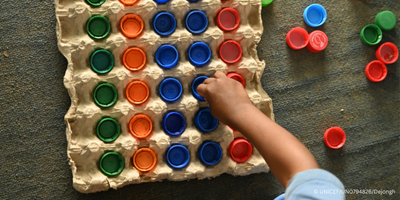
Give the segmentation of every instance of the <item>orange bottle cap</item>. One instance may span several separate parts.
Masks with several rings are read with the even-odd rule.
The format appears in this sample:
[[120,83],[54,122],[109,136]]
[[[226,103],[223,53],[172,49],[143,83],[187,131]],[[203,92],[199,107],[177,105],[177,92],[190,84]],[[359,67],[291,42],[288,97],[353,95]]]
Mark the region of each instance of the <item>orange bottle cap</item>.
[[127,6],[131,6],[137,2],[137,0],[120,0],[121,3]]
[[134,38],[141,34],[143,30],[144,26],[144,24],[141,18],[138,16],[134,14],[126,14],[121,20],[120,24],[122,33],[127,37],[130,38]]
[[149,89],[147,85],[144,82],[140,81],[133,81],[127,86],[126,91],[126,96],[129,102],[133,104],[140,104],[144,102],[148,99],[149,95]]
[[144,52],[139,48],[134,47],[127,50],[126,50],[123,56],[123,62],[125,67],[129,70],[134,72],[139,70],[143,68],[146,62],[146,56]]
[[153,169],[155,166],[157,162],[157,159],[155,154],[154,151],[149,148],[142,148],[138,150],[137,150],[134,155],[133,158],[133,163],[136,169],[142,172],[147,172]]
[[144,138],[148,136],[152,131],[152,122],[148,116],[141,114],[135,116],[130,120],[129,124],[129,128],[130,132],[134,137],[139,138]]

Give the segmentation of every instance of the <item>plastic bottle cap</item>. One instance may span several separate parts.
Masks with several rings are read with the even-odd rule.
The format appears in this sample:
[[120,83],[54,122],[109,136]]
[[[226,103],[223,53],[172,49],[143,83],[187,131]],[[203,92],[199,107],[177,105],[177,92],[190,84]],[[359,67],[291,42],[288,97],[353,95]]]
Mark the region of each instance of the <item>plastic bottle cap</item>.
[[117,139],[120,133],[120,127],[117,121],[111,118],[103,118],[98,122],[96,130],[97,132],[98,137],[103,141],[106,142],[111,142]]
[[133,81],[127,86],[126,91],[126,96],[129,102],[133,104],[140,104],[144,102],[148,99],[149,95],[149,89],[147,85],[144,82],[140,81]]
[[325,9],[322,5],[318,4],[312,4],[305,9],[303,15],[304,20],[308,25],[312,27],[316,27],[320,26],[325,23],[325,22],[327,18],[327,13]]
[[204,65],[208,62],[210,61],[211,55],[211,50],[208,45],[202,42],[194,42],[190,47],[188,53],[189,59],[192,64],[196,66],[200,66]]
[[365,70],[366,77],[371,81],[374,82],[379,82],[385,79],[387,75],[387,69],[385,65],[385,64],[378,60],[377,60],[370,62],[367,66]]
[[304,29],[299,27],[296,27],[289,31],[287,35],[286,36],[286,40],[289,47],[296,50],[301,49],[307,46],[309,42],[309,36],[308,32]]
[[341,148],[344,144],[346,140],[346,136],[344,131],[341,128],[337,127],[334,127],[327,129],[324,134],[324,141],[327,146],[333,149],[337,149]]
[[263,7],[267,6],[273,2],[273,0],[262,0],[261,3],[262,3],[262,7]]
[[214,142],[206,142],[200,146],[198,153],[200,159],[204,164],[209,165],[214,165],[220,162],[220,161],[222,157],[222,149],[219,144],[218,144]]
[[312,32],[309,35],[309,42],[307,46],[307,49],[312,52],[315,53],[319,52],[323,50],[327,47],[328,43],[328,38],[324,32],[317,30]]
[[399,56],[399,51],[395,44],[394,44],[390,42],[386,42],[380,46],[376,52],[376,56],[378,59],[379,60],[385,64],[391,64],[397,61],[397,60]]
[[101,107],[109,107],[115,104],[117,100],[117,90],[111,84],[105,83],[101,83],[103,84],[98,85],[94,91],[94,99],[96,104]]
[[129,130],[132,135],[137,138],[146,138],[152,131],[152,123],[151,119],[147,116],[143,114],[139,114],[137,115],[136,115],[130,120],[129,125]]
[[149,148],[142,148],[138,150],[137,150],[134,155],[133,158],[133,163],[136,169],[142,172],[147,172],[152,170],[155,166],[157,162],[157,158],[154,152],[154,151]]
[[137,1],[138,0],[120,0],[120,2],[126,6],[130,6],[134,5]]
[[174,145],[170,147],[167,152],[167,161],[170,166],[177,169],[184,168],[189,162],[190,158],[190,154],[188,150],[185,146],[181,145]]
[[379,43],[382,39],[382,32],[380,28],[376,25],[374,24],[371,24],[367,25],[361,30],[360,35],[362,41],[366,44],[371,45],[375,45]]
[[201,33],[205,31],[208,25],[208,19],[206,15],[203,12],[199,11],[195,10],[197,11],[192,11],[186,16],[185,25],[186,23],[186,28],[192,33],[197,34]]
[[217,25],[224,31],[231,31],[235,29],[239,26],[240,22],[240,16],[238,12],[235,9],[231,8],[225,8],[220,11],[217,16]]
[[186,121],[182,114],[181,114],[177,112],[170,112],[166,114],[166,115],[163,119],[163,127],[165,132],[170,135],[175,136],[179,135],[183,133],[186,127]]
[[155,18],[154,19],[153,24],[155,31],[159,34],[164,36],[172,34],[175,30],[176,26],[176,21],[173,15],[167,12],[162,12],[158,14],[157,14]]
[[396,16],[390,11],[383,11],[379,13],[378,13],[375,19],[375,24],[379,26],[383,31],[388,31],[392,30],[395,26],[397,21],[396,18]]
[[220,50],[219,52],[222,60],[227,63],[233,63],[238,62],[242,55],[242,49],[240,45],[240,44],[235,41],[231,40],[227,41],[226,41],[221,45]]
[[219,121],[214,117],[213,117],[209,108],[207,108],[199,111],[195,116],[194,122],[195,120],[195,125],[200,131],[204,132],[208,132],[212,131],[216,129],[219,123]]
[[252,146],[247,140],[243,139],[235,139],[231,144],[229,148],[229,151],[232,159],[237,162],[244,162],[250,158],[252,154],[253,150]]
[[174,46],[170,45],[161,45],[156,52],[156,61],[160,67],[162,67],[168,69],[174,67],[178,62],[179,58],[179,54],[177,50]]
[[157,3],[161,3],[160,4],[168,2],[170,0],[153,0]]
[[201,77],[198,77],[193,81],[192,86],[192,93],[195,98],[202,101],[206,100],[203,98],[205,97],[200,96],[197,92],[197,87],[204,82],[204,80],[208,79],[208,77],[204,76],[199,76]]
[[91,67],[93,70],[94,71],[100,74],[104,74],[110,72],[112,69],[114,65],[114,58],[112,54],[109,51],[102,49],[98,50],[97,50],[91,55],[90,60]]
[[228,77],[237,81],[243,85],[244,88],[246,85],[246,83],[243,77],[236,73],[228,73],[227,76]]
[[183,89],[181,84],[177,79],[171,78],[167,78],[163,80],[160,85],[159,88],[160,95],[162,99],[168,102],[172,102],[177,100],[181,97]]
[[138,36],[142,33],[144,26],[144,24],[141,18],[138,16],[134,14],[127,14],[121,19],[120,26],[122,32],[126,37],[130,38],[134,38]]
[[146,62],[146,56],[144,52],[139,48],[134,47],[127,50],[126,50],[123,56],[123,62],[125,67],[129,70],[133,72],[139,71],[141,69],[145,66]]
[[104,0],[86,0],[86,1],[89,5],[96,6],[100,6],[106,1]]
[[104,17],[99,15],[97,15],[90,18],[87,23],[87,29],[89,36],[95,39],[102,39],[106,37],[110,32],[111,28],[110,22]]
[[114,152],[110,152],[106,153],[101,157],[99,165],[102,172],[106,175],[112,176],[117,175],[121,173],[124,167],[124,160],[122,156],[118,153]]

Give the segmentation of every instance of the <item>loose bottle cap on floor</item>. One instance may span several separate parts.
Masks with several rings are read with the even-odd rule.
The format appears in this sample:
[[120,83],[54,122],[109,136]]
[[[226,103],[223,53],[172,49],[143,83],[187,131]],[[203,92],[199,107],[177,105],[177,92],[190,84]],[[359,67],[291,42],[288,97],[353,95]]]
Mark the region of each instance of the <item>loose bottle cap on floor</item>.
[[105,153],[101,158],[99,164],[101,171],[106,175],[112,176],[117,175],[121,173],[124,167],[124,160],[122,156],[118,153],[114,152],[107,152],[109,153]]
[[211,50],[208,45],[202,42],[194,42],[190,47],[188,53],[189,59],[192,64],[196,66],[202,66],[206,64],[210,61],[211,55]]
[[376,52],[376,56],[378,60],[379,60],[385,64],[391,64],[397,61],[397,60],[399,56],[399,51],[396,45],[390,42],[386,42],[380,46]]
[[328,38],[324,32],[317,30],[312,32],[309,35],[309,41],[307,47],[308,50],[314,53],[320,52],[326,48],[328,44]]
[[143,114],[139,114],[137,115],[136,115],[130,120],[129,125],[129,130],[132,135],[137,138],[146,138],[152,131],[152,123],[151,119],[147,116]]
[[290,30],[286,36],[286,41],[289,47],[293,49],[298,50],[303,48],[307,46],[309,42],[309,36],[308,32],[304,29],[300,27],[297,27]]
[[151,171],[156,165],[157,161],[157,158],[154,152],[154,151],[149,148],[142,148],[138,150],[137,150],[134,155],[133,158],[133,163],[135,167],[138,171],[145,172]]
[[208,25],[208,20],[207,16],[203,12],[195,10],[196,11],[192,11],[186,16],[185,25],[186,23],[186,27],[191,33],[198,34],[199,34],[205,31]]
[[219,121],[214,117],[213,117],[209,108],[205,108],[197,112],[196,116],[195,114],[195,120],[194,118],[195,125],[200,131],[204,132],[208,132],[212,131],[216,129],[219,123]]
[[95,15],[97,16],[93,16],[88,20],[87,25],[87,29],[89,36],[95,39],[102,39],[106,37],[110,33],[111,27],[110,23],[107,18],[104,17],[99,15]]
[[253,150],[252,146],[247,140],[243,139],[235,139],[231,144],[229,148],[229,151],[232,159],[237,162],[244,162],[248,160],[251,157]]
[[137,1],[138,0],[120,0],[120,2],[126,6],[130,6],[134,5]]
[[168,102],[172,102],[177,100],[181,97],[183,89],[182,85],[181,84],[177,79],[173,78],[167,78],[163,80],[160,85],[159,88],[160,95],[162,99]]
[[367,25],[361,30],[360,35],[362,41],[366,44],[371,45],[375,45],[379,43],[382,39],[382,32],[380,28],[376,25],[374,24],[371,24]]
[[123,56],[123,62],[125,67],[129,70],[133,72],[139,71],[141,69],[145,66],[146,62],[146,56],[144,52],[139,48],[135,47],[126,50]]
[[386,78],[387,74],[387,69],[385,65],[385,64],[378,60],[376,60],[371,62],[367,65],[367,66],[365,70],[366,77],[371,81],[374,82],[378,82],[382,81]]
[[97,50],[91,55],[90,60],[91,67],[93,70],[94,71],[100,74],[104,74],[110,72],[112,69],[114,65],[114,58],[112,54],[108,51],[103,49],[98,49],[100,50]]
[[240,45],[240,44],[235,41],[231,40],[227,40],[229,41],[225,41],[221,46],[219,52],[221,58],[224,62],[232,64],[233,63],[238,62],[242,55],[242,49]]
[[170,45],[161,45],[156,52],[156,61],[160,67],[168,69],[174,67],[178,62],[179,58],[179,54],[177,50],[174,46]]
[[225,8],[220,11],[217,16],[217,25],[224,31],[231,31],[235,29],[239,26],[240,22],[240,16],[238,12],[234,9],[232,8]]
[[106,142],[111,142],[117,139],[120,133],[120,127],[117,121],[111,118],[107,117],[102,119],[98,122],[96,130],[97,132],[98,137],[103,141]]
[[104,0],[86,0],[86,1],[89,5],[96,6],[100,6],[106,1]]
[[155,30],[159,35],[166,36],[171,34],[175,31],[176,27],[176,21],[173,15],[167,12],[162,12],[158,14],[157,14],[155,18],[154,17],[153,25]]
[[94,99],[96,104],[101,107],[109,107],[115,104],[117,100],[117,90],[111,84],[107,83],[102,83],[95,88],[94,93]]
[[219,144],[218,144],[214,142],[206,142],[200,146],[198,153],[200,159],[204,164],[209,165],[214,165],[220,162],[220,161],[222,157],[222,149]]
[[208,79],[209,78],[205,76],[202,76],[198,77],[193,81],[192,86],[192,93],[195,98],[201,101],[204,101],[205,100],[204,97],[200,96],[197,92],[197,87],[204,82],[204,80]]
[[190,154],[188,150],[185,146],[181,145],[174,145],[170,147],[167,152],[167,161],[170,166],[177,169],[184,168],[189,162],[190,158]]
[[320,26],[325,23],[325,22],[327,18],[327,14],[325,9],[322,5],[318,4],[312,4],[305,9],[303,15],[304,20],[308,25],[312,27],[316,27]]
[[186,121],[182,114],[181,114],[177,112],[168,112],[163,119],[163,128],[166,133],[170,135],[175,136],[179,135],[183,133],[186,127]]
[[236,73],[228,73],[227,76],[228,77],[237,81],[243,85],[244,88],[246,85],[246,83],[243,77]]
[[149,94],[149,89],[145,82],[139,81],[131,81],[133,82],[129,83],[126,89],[126,96],[128,101],[133,104],[141,104],[145,102],[148,98],[150,93]]
[[144,24],[142,20],[138,15],[132,14],[127,14],[121,19],[120,23],[120,27],[122,32],[126,37],[130,38],[134,38],[138,36],[142,33],[144,26]]
[[396,17],[393,13],[394,12],[388,11],[383,11],[379,13],[378,13],[375,19],[375,24],[379,26],[380,27],[382,31],[389,31],[393,29],[395,27],[396,23],[397,22]]
[[346,140],[346,136],[344,131],[341,128],[337,127],[333,127],[328,129],[327,129],[325,133],[324,134],[324,141],[327,146],[333,149],[337,149],[341,148],[344,144]]

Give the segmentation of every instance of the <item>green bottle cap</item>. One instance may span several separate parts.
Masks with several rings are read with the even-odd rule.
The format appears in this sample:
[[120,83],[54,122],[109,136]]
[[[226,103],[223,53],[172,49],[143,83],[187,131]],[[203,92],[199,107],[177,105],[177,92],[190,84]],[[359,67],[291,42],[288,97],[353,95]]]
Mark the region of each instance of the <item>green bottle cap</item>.
[[94,91],[94,99],[96,104],[101,107],[109,107],[116,103],[117,99],[117,90],[111,84],[105,83],[101,83],[103,84],[98,85]]
[[114,65],[114,58],[112,54],[109,51],[101,49],[100,50],[96,50],[91,56],[90,61],[91,66],[94,71],[98,73],[103,74],[107,73],[111,71]]
[[379,13],[378,13],[375,19],[375,24],[379,26],[383,31],[388,31],[392,30],[395,26],[397,21],[396,20],[396,16],[390,11],[383,11]]
[[120,127],[117,121],[111,118],[103,118],[98,122],[96,130],[97,130],[97,134],[100,139],[105,142],[111,142],[117,139],[120,133]]
[[106,1],[104,0],[86,0],[86,1],[89,5],[96,6],[100,6]]
[[101,39],[106,37],[110,32],[111,26],[109,21],[103,16],[97,15],[90,18],[87,23],[87,29],[89,36],[95,39]]
[[106,153],[101,157],[99,165],[102,172],[107,175],[112,176],[117,175],[121,173],[124,167],[124,160],[122,156],[119,153],[115,152],[110,152]]
[[273,0],[262,0],[261,3],[262,3],[262,7],[263,7],[267,6],[273,2]]
[[362,29],[360,33],[361,40],[366,44],[371,45],[375,45],[379,43],[382,39],[382,32],[380,28],[377,25],[373,24],[369,24]]

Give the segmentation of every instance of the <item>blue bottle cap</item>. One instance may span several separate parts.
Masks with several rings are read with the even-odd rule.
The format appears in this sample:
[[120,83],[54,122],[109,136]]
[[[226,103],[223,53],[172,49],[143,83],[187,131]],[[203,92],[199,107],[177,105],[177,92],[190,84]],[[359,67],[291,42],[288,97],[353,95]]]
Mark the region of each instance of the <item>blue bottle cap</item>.
[[172,167],[178,169],[185,167],[189,162],[190,158],[190,154],[188,150],[185,146],[181,145],[172,145],[168,150],[166,155],[168,164]]
[[163,119],[163,128],[166,133],[170,135],[175,136],[179,135],[183,133],[186,127],[186,121],[182,114],[181,114],[177,112],[170,112],[166,114],[166,115]]
[[162,99],[168,102],[172,102],[177,100],[181,97],[183,88],[182,87],[181,83],[176,79],[172,78],[167,78],[163,80],[160,85],[159,88],[160,95]]
[[195,98],[199,100],[204,101],[205,99],[197,93],[197,87],[205,81],[208,77],[204,76],[199,76],[201,77],[198,77],[193,81],[192,86],[192,93]]
[[195,117],[195,124],[198,129],[204,132],[209,132],[214,130],[217,128],[219,121],[215,118],[213,117],[209,108],[205,108],[207,109],[203,109],[198,112]]
[[157,3],[158,3],[162,4],[168,2],[170,0],[153,0]]
[[168,69],[174,67],[178,62],[179,58],[179,54],[177,50],[174,46],[170,45],[161,45],[156,52],[156,61],[160,67],[162,67]]
[[222,149],[219,144],[218,144],[214,142],[207,142],[203,144],[200,147],[198,152],[200,160],[205,164],[208,165],[214,165],[220,162],[220,161],[222,157]]
[[173,15],[167,12],[162,12],[158,14],[157,14],[155,18],[154,17],[153,25],[156,32],[161,35],[166,36],[171,34],[175,31],[176,25],[176,21]]
[[208,25],[208,19],[205,13],[195,10],[197,11],[192,11],[186,16],[186,20],[185,21],[186,27],[190,32],[195,34],[199,34],[205,31]]
[[327,13],[325,9],[322,5],[318,4],[312,4],[305,9],[303,15],[304,20],[308,25],[312,27],[316,27],[320,26],[325,23],[327,17]]
[[199,66],[205,65],[210,60],[211,56],[211,50],[208,45],[202,42],[197,42],[193,44],[192,44],[189,49],[188,54],[190,62],[194,65]]

